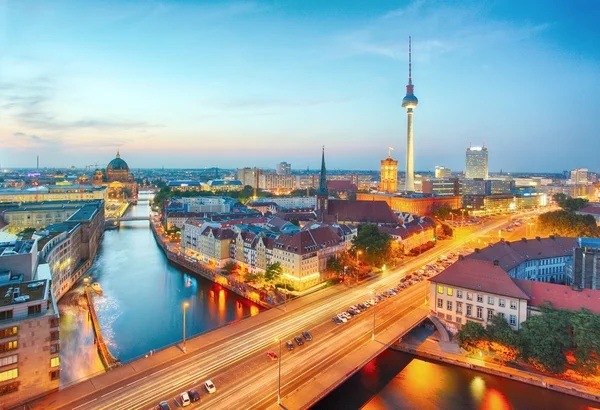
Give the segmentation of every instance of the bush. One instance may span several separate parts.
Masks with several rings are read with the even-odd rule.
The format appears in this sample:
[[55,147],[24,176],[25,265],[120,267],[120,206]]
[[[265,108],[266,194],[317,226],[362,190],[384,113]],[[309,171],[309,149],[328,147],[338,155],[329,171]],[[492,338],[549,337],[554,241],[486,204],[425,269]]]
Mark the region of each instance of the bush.
[[275,284],[275,287],[280,289],[284,288],[288,291],[293,291],[297,290],[292,286],[294,285],[288,284],[286,282],[286,284],[279,282]]

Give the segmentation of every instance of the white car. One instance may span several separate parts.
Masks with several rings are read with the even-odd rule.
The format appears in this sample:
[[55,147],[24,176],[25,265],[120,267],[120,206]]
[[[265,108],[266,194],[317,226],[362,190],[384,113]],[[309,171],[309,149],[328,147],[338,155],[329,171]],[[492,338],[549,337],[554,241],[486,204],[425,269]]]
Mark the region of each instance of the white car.
[[348,322],[347,321],[347,319],[343,316],[340,314],[338,314],[337,317],[339,319],[344,323]]
[[358,313],[361,313],[361,311],[356,305],[352,305],[348,308],[355,311]]
[[206,382],[205,380],[204,386],[209,394],[210,392],[211,394],[216,392],[216,388],[212,381],[211,380],[207,380]]
[[181,404],[183,407],[188,406],[191,402],[189,396],[187,392],[184,392],[179,395],[179,396],[181,403]]

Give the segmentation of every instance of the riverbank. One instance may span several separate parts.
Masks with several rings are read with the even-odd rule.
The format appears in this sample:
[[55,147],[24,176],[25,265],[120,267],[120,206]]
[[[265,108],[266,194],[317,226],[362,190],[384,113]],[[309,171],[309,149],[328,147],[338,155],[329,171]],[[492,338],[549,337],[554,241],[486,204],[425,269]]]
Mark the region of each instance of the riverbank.
[[431,337],[422,342],[416,343],[411,339],[402,342],[393,346],[392,349],[430,360],[444,363],[469,369],[512,380],[591,401],[600,402],[600,391],[578,384],[547,376],[513,368],[466,356],[455,342],[439,342]]
[[88,310],[92,324],[95,336],[94,341],[97,347],[98,352],[105,369],[108,370],[120,365],[120,360],[114,357],[106,345],[103,337],[94,305],[93,298],[88,284],[84,284],[84,290],[88,306]]
[[226,277],[204,267],[200,264],[188,260],[183,256],[170,250],[165,241],[161,240],[161,236],[157,231],[157,222],[150,220],[150,227],[155,240],[158,245],[170,262],[195,274],[218,284],[224,288],[250,301],[259,305],[264,308],[270,308],[274,306],[261,300],[259,295],[259,291],[244,283],[237,285],[231,285]]

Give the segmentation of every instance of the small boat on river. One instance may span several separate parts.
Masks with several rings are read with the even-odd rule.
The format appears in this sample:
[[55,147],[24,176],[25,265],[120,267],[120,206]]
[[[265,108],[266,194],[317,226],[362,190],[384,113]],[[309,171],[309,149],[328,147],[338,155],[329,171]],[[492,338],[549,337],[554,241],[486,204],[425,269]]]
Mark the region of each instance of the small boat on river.
[[91,284],[91,288],[98,294],[101,295],[102,293],[102,288],[99,282],[95,282]]

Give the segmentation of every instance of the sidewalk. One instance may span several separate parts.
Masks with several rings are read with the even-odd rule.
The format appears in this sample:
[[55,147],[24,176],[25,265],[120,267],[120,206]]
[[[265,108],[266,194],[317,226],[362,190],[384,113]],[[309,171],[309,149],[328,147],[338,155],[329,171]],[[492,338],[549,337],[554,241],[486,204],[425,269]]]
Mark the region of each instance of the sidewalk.
[[428,359],[463,367],[514,380],[570,395],[593,401],[600,402],[600,391],[596,389],[541,374],[533,373],[498,364],[488,361],[467,356],[455,342],[441,342],[428,338],[426,341],[420,344],[411,343],[411,339],[393,347],[393,349],[411,354]]

